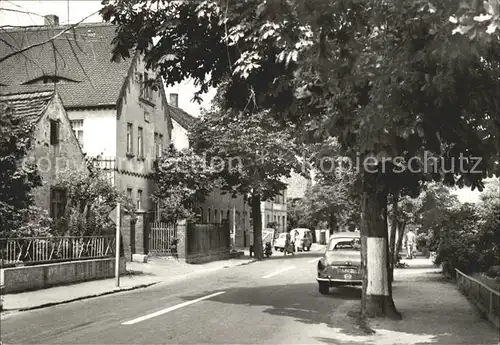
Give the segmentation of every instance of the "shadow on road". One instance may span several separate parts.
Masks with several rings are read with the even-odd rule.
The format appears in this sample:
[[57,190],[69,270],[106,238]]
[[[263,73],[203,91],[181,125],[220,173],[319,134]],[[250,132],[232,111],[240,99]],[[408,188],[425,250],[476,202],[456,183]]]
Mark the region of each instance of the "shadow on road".
[[[324,324],[331,325],[331,318],[337,308],[342,305],[345,301],[352,301],[356,303],[361,299],[361,289],[356,287],[350,288],[332,288],[329,295],[319,295],[317,283],[308,283],[306,284],[295,284],[264,286],[226,289],[224,294],[211,298],[211,301],[236,305],[257,306],[261,306],[265,307],[262,312],[276,316],[289,317],[306,324]],[[199,295],[189,296],[182,297],[187,301],[192,300],[221,291],[222,290],[215,291],[206,291]],[[345,312],[342,312],[347,319]]]
[[[411,345],[437,343],[456,344],[465,334],[456,335],[451,332],[446,332],[446,324],[440,325],[441,319],[452,321],[454,316],[453,308],[457,305],[439,305],[443,310],[437,314],[434,306],[435,302],[429,303],[423,303],[432,296],[422,294],[418,288],[423,282],[396,281],[393,290],[396,297],[396,304],[404,316],[403,321],[393,321],[382,319],[374,319],[369,322],[376,328],[376,334],[369,335],[360,330],[354,318],[348,316],[349,312],[359,310],[359,304],[361,297],[361,288],[332,288],[327,296],[319,294],[316,283],[270,285],[272,286],[235,287],[230,289],[206,291],[200,294],[181,297],[187,301],[192,300],[221,291],[226,292],[209,300],[213,302],[252,307],[260,307],[261,312],[277,317],[288,318],[311,326],[310,338],[329,344],[382,344],[386,345],[405,344]],[[415,289],[415,293],[420,292],[421,306],[416,307],[408,301],[407,294]],[[443,288],[454,288],[431,274],[429,278]],[[467,300],[461,308],[468,308]],[[474,329],[474,325],[468,325],[469,329]],[[472,342],[461,341],[463,344]],[[462,332],[470,333],[466,329]]]

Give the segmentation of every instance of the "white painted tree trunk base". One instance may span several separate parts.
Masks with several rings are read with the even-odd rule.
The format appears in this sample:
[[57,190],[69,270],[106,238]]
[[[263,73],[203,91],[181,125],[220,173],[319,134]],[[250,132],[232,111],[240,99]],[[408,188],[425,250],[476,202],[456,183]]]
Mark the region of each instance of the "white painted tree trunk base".
[[403,317],[396,309],[390,291],[388,271],[388,242],[387,238],[373,237],[366,237],[367,258],[366,267],[366,275],[367,273],[365,316],[372,317],[387,317],[395,320],[399,320]]
[[389,296],[389,286],[387,266],[387,241],[385,238],[367,237],[367,280],[366,295]]

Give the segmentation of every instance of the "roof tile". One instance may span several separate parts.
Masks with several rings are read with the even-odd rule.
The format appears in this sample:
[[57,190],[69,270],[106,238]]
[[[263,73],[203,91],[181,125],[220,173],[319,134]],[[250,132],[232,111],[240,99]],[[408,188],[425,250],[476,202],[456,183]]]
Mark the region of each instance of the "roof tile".
[[[54,91],[44,91],[42,92],[36,92],[17,94],[0,95],[0,105],[5,106],[13,110],[14,117],[24,118],[30,125],[34,125],[39,119],[45,110],[49,102],[54,96]],[[7,110],[4,107],[3,110]]]
[[195,123],[197,119],[183,110],[179,108],[173,106],[169,106],[169,108],[170,114],[173,120],[177,122],[180,126],[187,130],[191,130]]
[[[51,43],[47,43],[7,59],[0,64],[0,93],[10,92],[30,92],[36,90],[56,90],[66,107],[80,107],[110,105],[116,104],[124,81],[128,73],[132,58],[119,62],[111,62],[112,50],[111,43],[115,36],[115,26],[102,23],[83,24],[72,29],[54,40],[55,52]],[[67,26],[52,27],[44,26],[7,30],[0,32],[0,52],[7,54],[15,50],[46,41],[65,30]],[[25,84],[40,77],[54,75],[67,79],[56,84],[51,83],[30,85]]]

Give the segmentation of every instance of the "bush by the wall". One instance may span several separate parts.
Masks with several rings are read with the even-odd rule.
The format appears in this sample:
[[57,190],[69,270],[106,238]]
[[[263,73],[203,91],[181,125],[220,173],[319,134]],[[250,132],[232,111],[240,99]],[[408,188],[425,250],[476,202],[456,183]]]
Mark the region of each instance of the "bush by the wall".
[[446,263],[445,267],[448,274],[454,274],[455,267],[465,273],[480,272],[485,272],[491,266],[499,263],[500,259],[499,249],[500,247],[500,228],[498,228],[500,211],[499,207],[493,208],[486,213],[477,206],[469,204],[465,204],[455,208],[445,211],[444,215],[432,228],[432,238],[430,241],[430,250],[436,250],[437,254],[435,262],[437,264]]

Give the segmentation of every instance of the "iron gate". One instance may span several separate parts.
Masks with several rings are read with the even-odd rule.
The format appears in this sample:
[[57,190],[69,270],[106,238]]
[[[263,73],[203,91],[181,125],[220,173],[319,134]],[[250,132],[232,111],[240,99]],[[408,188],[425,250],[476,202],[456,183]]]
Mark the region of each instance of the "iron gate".
[[172,223],[152,222],[149,233],[149,246],[148,255],[155,256],[171,256],[176,254],[176,247],[174,241],[177,236],[177,232],[176,225]]

